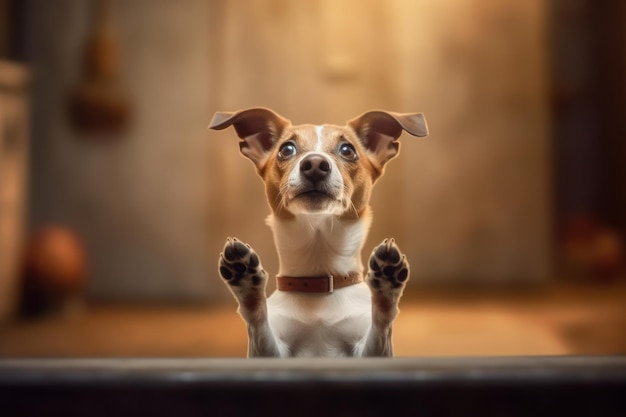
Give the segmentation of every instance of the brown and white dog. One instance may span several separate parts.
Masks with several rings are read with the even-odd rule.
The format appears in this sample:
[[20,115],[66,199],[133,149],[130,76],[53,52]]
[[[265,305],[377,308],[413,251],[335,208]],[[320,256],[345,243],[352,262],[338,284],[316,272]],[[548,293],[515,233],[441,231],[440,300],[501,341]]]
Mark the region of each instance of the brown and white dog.
[[228,238],[219,260],[219,272],[239,303],[239,312],[247,324],[249,341],[248,356],[328,356],[393,356],[391,336],[392,324],[398,313],[398,303],[409,275],[409,265],[392,239],[385,240],[372,251],[365,280],[362,274],[361,252],[371,221],[370,197],[374,183],[383,173],[385,164],[399,153],[398,140],[403,130],[415,136],[426,136],[428,132],[423,114],[401,114],[382,111],[369,111],[343,125],[295,125],[267,108],[252,108],[236,112],[216,112],[209,127],[218,131],[233,125],[240,140],[240,152],[252,161],[265,184],[267,198],[272,212],[266,221],[272,230],[279,257],[277,289],[268,299],[264,293],[268,276],[253,248],[234,238]]

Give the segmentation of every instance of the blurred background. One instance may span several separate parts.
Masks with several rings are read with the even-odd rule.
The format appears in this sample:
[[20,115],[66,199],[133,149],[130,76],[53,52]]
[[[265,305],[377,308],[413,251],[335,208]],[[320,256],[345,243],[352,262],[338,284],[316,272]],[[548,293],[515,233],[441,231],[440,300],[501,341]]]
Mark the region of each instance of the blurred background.
[[255,246],[270,274],[276,271],[277,259],[265,218],[269,213],[261,182],[250,163],[240,156],[233,131],[206,131],[213,112],[256,106],[270,107],[295,123],[340,124],[371,108],[425,113],[431,132],[428,138],[401,137],[402,151],[377,184],[372,201],[375,219],[364,254],[385,237],[395,236],[413,268],[393,334],[398,355],[626,354],[626,289],[624,239],[626,232],[626,3],[616,0],[595,7],[592,0],[383,0],[183,0],[0,0],[0,357],[137,356],[245,356],[246,328],[236,314],[236,304],[216,273],[217,258],[226,236],[236,236]]

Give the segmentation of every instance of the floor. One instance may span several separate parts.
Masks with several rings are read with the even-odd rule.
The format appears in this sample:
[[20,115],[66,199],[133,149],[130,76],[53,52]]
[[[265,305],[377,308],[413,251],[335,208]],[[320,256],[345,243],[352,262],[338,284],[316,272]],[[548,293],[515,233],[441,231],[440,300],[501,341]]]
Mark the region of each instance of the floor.
[[[406,294],[401,303],[401,312],[394,326],[394,343],[396,356],[475,356],[591,354],[626,354],[626,284],[608,284],[594,287],[587,286],[561,287],[505,294],[457,293],[425,291],[419,294]],[[0,357],[244,357],[246,353],[246,331],[243,323],[236,313],[234,304],[216,307],[85,305],[69,313],[35,320],[6,322],[0,325]]]

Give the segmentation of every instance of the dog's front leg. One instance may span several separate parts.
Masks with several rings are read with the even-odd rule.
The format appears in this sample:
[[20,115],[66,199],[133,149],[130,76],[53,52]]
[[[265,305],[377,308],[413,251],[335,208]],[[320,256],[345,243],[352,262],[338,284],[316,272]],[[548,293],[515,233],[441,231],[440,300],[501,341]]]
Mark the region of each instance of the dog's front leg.
[[362,354],[362,356],[393,356],[392,335],[392,324],[399,311],[398,303],[409,275],[409,266],[404,255],[399,250],[393,239],[386,239],[374,249],[370,257],[367,278],[367,282],[372,292],[372,324],[366,339]]
[[248,334],[248,357],[265,357],[280,356],[278,345],[268,322],[265,288],[267,281],[267,272],[263,269],[258,256],[250,246],[234,238],[228,238],[223,251],[220,255],[219,264],[219,272],[238,302],[239,306],[238,312],[247,324]]

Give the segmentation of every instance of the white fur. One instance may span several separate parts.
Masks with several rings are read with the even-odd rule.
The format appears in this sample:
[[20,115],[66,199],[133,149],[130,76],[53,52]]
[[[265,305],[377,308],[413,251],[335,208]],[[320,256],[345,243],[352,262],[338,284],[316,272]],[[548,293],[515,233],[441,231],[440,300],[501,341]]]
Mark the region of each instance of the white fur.
[[[270,329],[279,342],[280,356],[347,356],[360,355],[364,347],[366,336],[371,325],[371,292],[364,283],[336,290],[333,294],[297,293],[276,291],[267,300]],[[281,220],[270,216],[267,221],[273,231],[275,243],[279,254],[279,275],[294,276],[309,276],[322,275],[328,271],[344,274],[362,269],[360,252],[370,224],[370,217],[342,222],[331,215],[300,215],[294,220]]]
[[316,134],[317,138],[316,149],[317,153],[322,151],[323,141],[323,132],[324,126],[320,125],[316,126],[315,127]]
[[342,221],[333,215],[315,214],[301,214],[293,220],[278,220],[272,216],[268,216],[267,223],[272,229],[275,243],[279,257],[279,275],[296,276],[310,276],[321,275],[329,271],[333,271],[338,274],[346,274],[352,271],[361,271],[362,267],[361,258],[361,250],[371,222],[369,217],[354,220]]
[[267,301],[268,307],[268,320],[272,332],[279,342],[280,356],[313,356],[336,357],[361,355],[366,341],[366,336],[371,326],[371,293],[366,284],[362,283],[336,290],[333,294],[293,293],[277,291],[272,294]]

